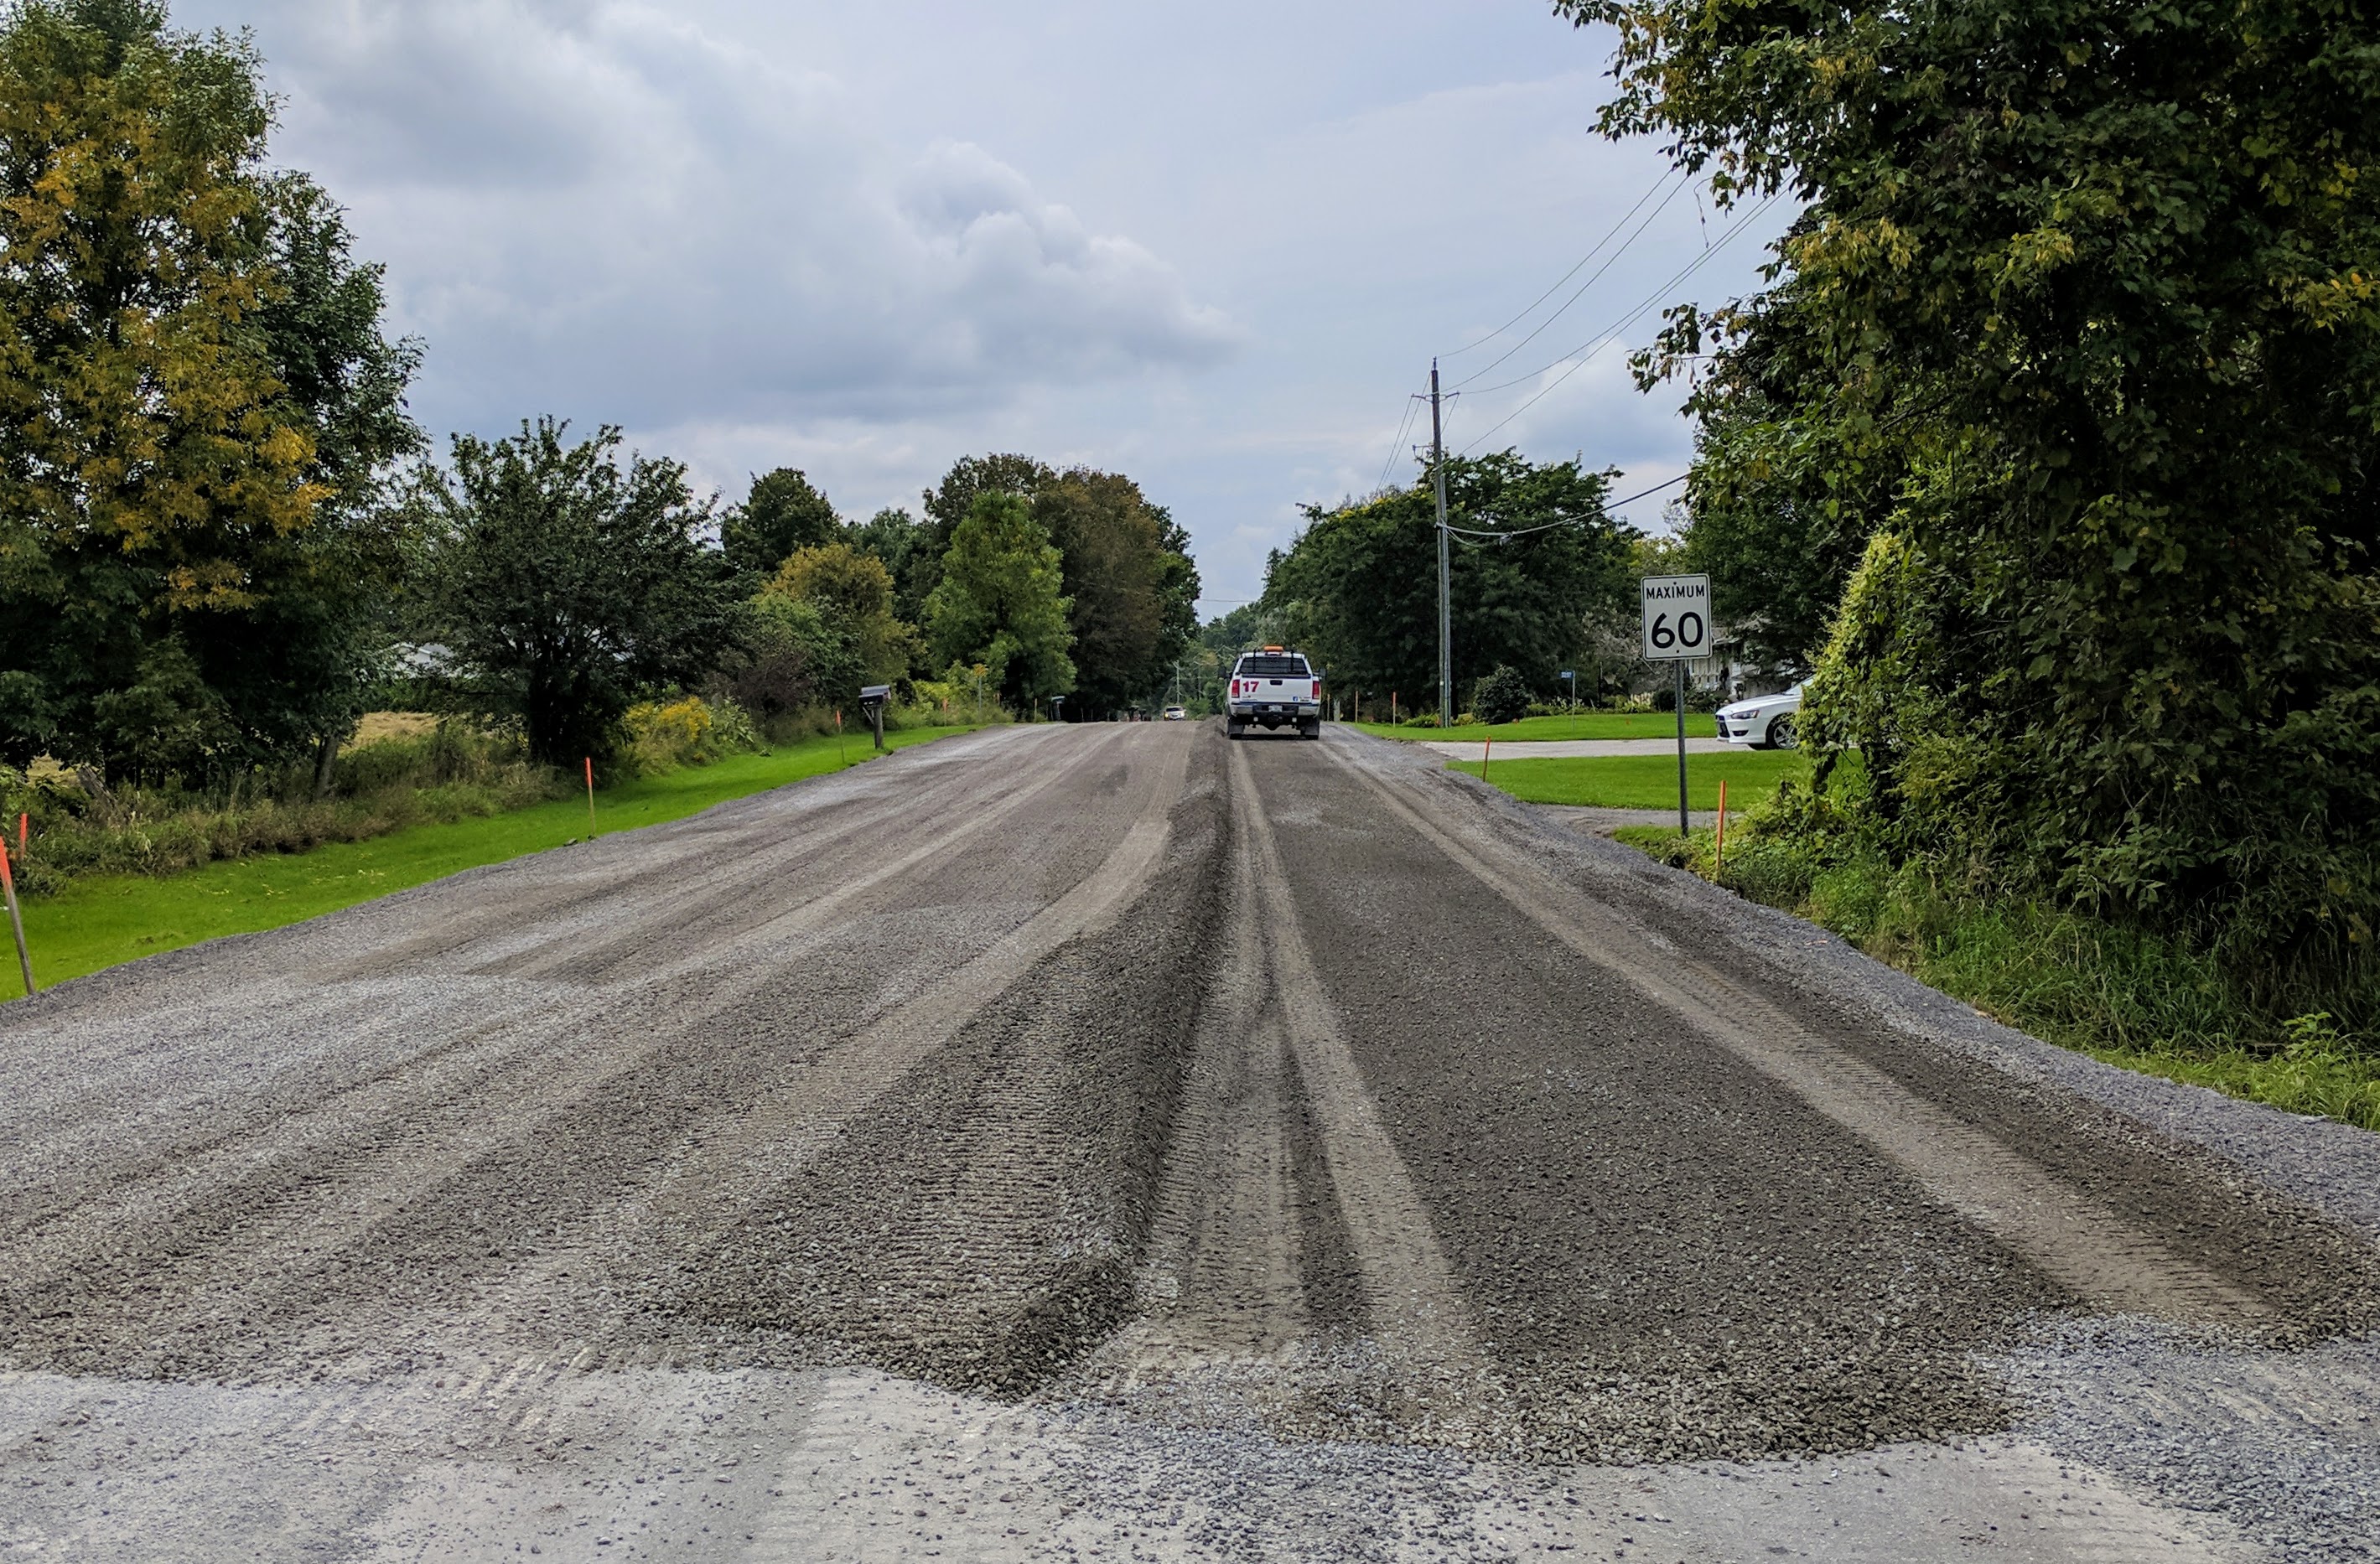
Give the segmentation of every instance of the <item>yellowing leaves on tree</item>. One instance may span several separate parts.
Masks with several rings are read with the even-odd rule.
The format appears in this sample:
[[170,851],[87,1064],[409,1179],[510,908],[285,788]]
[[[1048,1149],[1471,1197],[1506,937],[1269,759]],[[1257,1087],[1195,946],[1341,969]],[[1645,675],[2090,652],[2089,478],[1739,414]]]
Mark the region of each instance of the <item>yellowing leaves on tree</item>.
[[237,602],[246,589],[237,561],[248,538],[286,534],[306,525],[327,491],[308,478],[315,443],[302,417],[287,407],[255,317],[280,291],[267,249],[269,220],[257,171],[271,119],[244,45],[153,30],[150,6],[89,0],[21,6],[0,37],[0,512],[37,532],[140,556],[169,575],[177,600]]

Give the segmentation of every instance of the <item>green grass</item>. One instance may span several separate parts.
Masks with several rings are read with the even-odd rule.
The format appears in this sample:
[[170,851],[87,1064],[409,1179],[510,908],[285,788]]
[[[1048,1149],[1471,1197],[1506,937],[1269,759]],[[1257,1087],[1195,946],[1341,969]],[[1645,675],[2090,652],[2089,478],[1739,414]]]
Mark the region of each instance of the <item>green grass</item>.
[[[1488,782],[1526,802],[1555,805],[1674,809],[1678,799],[1677,758],[1673,751],[1662,756],[1490,760],[1486,766]],[[1785,751],[1743,751],[1687,757],[1689,806],[1694,809],[1716,809],[1719,781],[1728,782],[1730,809],[1742,808],[1773,793],[1780,778],[1803,775],[1809,763],[1800,753]],[[1481,763],[1456,760],[1449,768],[1480,776]]]
[[[1491,737],[1497,741],[1534,742],[1572,739],[1653,739],[1676,737],[1676,717],[1670,713],[1596,711],[1576,716],[1536,717],[1491,726],[1473,725],[1443,730],[1374,722],[1346,724],[1379,737],[1408,740],[1478,740]],[[1688,737],[1715,737],[1715,721],[1709,714],[1689,713],[1685,721]]]
[[2350,1037],[2326,1012],[2293,1016],[2266,1008],[2212,960],[2152,933],[2071,910],[1985,897],[1865,858],[1823,865],[1791,841],[1730,834],[1725,865],[1714,865],[1714,831],[1701,828],[1682,838],[1671,827],[1628,827],[1613,835],[1650,855],[1823,926],[1866,953],[2014,1028],[2107,1062],[2300,1113],[2323,1115],[2380,1132],[2380,1054],[2369,1037]]
[[[562,845],[589,833],[588,806],[583,793],[571,801],[542,804],[494,817],[419,827],[367,841],[329,844],[306,853],[220,862],[172,877],[109,876],[76,880],[55,895],[27,901],[23,910],[38,982],[44,986],[212,938],[283,927],[463,870]],[[843,768],[837,740],[822,738],[624,783],[596,794],[596,830],[601,834],[677,819],[723,802]],[[887,734],[888,746],[902,747],[967,731],[965,727],[934,727]],[[16,995],[14,962],[0,963],[0,993]],[[865,736],[845,741],[854,765],[872,754]]]

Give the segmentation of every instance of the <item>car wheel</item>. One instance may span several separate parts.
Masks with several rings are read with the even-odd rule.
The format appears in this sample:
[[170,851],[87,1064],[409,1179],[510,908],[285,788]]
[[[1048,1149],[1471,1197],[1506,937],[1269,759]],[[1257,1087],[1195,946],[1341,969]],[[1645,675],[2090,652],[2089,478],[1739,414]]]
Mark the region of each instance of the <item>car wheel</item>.
[[1779,716],[1772,721],[1768,727],[1767,747],[1791,749],[1799,747],[1794,715],[1788,713]]
[[1318,720],[1301,725],[1304,737],[1310,740],[1318,740],[1321,735],[1321,722]]

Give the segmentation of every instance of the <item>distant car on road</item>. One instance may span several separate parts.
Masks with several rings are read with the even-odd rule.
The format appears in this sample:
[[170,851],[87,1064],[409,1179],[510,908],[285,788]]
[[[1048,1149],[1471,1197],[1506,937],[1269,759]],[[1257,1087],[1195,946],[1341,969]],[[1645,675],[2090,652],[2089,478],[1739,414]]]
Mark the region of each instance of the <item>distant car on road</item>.
[[1163,720],[1170,721],[1183,721],[1186,719],[1186,709],[1182,706],[1174,705],[1164,708]]
[[1718,736],[1727,742],[1762,749],[1798,747],[1797,718],[1804,686],[1798,682],[1783,692],[1749,698],[1722,707],[1716,715]]
[[1318,677],[1304,654],[1279,647],[1268,647],[1240,655],[1228,681],[1226,717],[1228,737],[1241,739],[1251,725],[1260,725],[1269,731],[1291,725],[1305,738],[1318,739],[1322,721]]

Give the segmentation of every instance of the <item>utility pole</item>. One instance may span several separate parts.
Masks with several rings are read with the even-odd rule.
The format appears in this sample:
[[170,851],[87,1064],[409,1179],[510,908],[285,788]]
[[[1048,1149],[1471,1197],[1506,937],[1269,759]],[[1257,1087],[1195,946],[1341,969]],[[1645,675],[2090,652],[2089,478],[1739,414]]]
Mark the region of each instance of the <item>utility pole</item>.
[[1431,372],[1429,395],[1432,422],[1432,460],[1437,517],[1439,569],[1439,669],[1442,729],[1452,726],[1452,697],[1451,669],[1450,549],[1439,369],[1434,358]]

